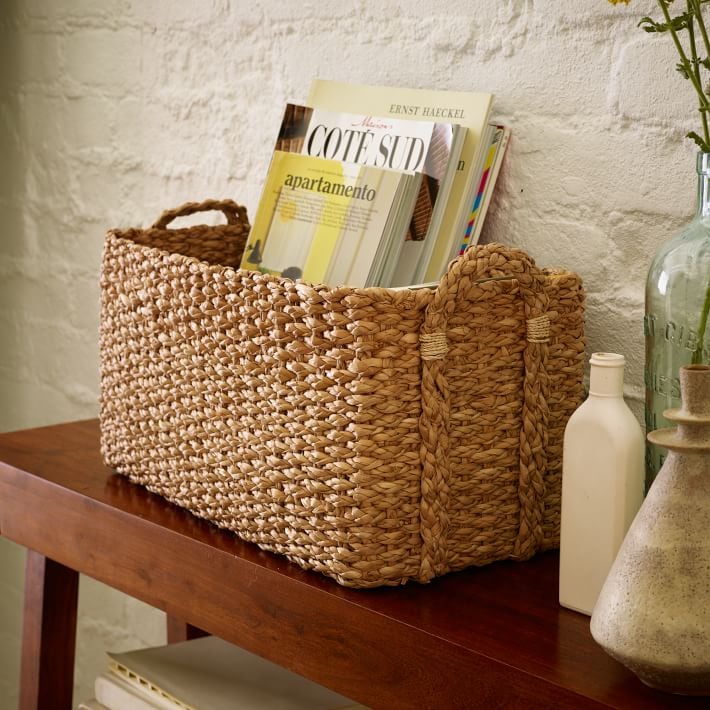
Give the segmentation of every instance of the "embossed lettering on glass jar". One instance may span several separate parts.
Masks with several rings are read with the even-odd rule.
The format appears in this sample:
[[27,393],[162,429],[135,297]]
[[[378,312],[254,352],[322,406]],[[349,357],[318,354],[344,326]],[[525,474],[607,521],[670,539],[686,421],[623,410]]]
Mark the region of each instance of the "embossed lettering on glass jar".
[[[710,153],[700,153],[697,158],[698,190],[697,212],[692,222],[659,250],[652,263],[647,277],[644,328],[646,348],[645,379],[646,397],[646,426],[648,432],[671,424],[663,417],[663,410],[680,406],[679,370],[684,365],[710,362],[710,339],[705,335],[710,303]],[[649,442],[646,449],[646,490],[650,487],[662,464],[665,454],[661,448]]]

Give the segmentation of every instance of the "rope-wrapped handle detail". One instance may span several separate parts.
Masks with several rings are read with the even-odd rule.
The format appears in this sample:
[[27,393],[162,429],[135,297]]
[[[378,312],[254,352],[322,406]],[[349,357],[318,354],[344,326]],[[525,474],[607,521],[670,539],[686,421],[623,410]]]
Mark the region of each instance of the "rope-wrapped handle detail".
[[443,359],[448,351],[448,341],[445,333],[442,332],[438,333],[420,334],[420,341],[421,358],[424,360],[430,360]]
[[531,318],[526,321],[527,329],[527,341],[533,343],[547,343],[550,339],[550,319],[548,315],[545,315]]
[[175,218],[190,215],[201,212],[214,211],[221,211],[225,216],[228,224],[234,225],[246,222],[246,208],[228,199],[222,200],[206,200],[202,202],[188,202],[177,208],[164,211],[157,221],[151,227],[155,229],[165,229]]

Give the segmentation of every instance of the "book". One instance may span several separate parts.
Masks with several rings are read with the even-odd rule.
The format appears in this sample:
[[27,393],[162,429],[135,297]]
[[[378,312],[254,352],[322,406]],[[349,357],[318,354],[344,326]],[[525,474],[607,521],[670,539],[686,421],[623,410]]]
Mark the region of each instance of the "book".
[[237,707],[254,710],[368,710],[347,698],[216,637],[210,636],[174,644],[109,655],[109,669],[95,680],[96,699],[111,710],[193,710],[232,710]]
[[358,287],[377,285],[389,281],[411,219],[421,179],[421,173],[408,173],[277,150],[273,154],[262,194],[241,264],[243,268],[295,279],[300,278],[317,283]]
[[289,103],[286,107],[275,146],[275,151],[294,152],[316,157],[411,173],[422,173],[418,194],[404,243],[392,250],[381,281],[376,286],[406,285],[412,283],[417,264],[431,252],[431,245],[437,240],[455,176],[466,133],[462,127],[456,124],[427,121],[414,121],[312,108]]
[[453,259],[457,254],[462,254],[468,246],[478,243],[482,227],[500,170],[510,137],[510,128],[499,124],[495,124],[485,165],[473,203],[469,220],[462,242],[456,253],[451,253],[449,258]]
[[101,707],[105,707],[111,710],[185,710],[185,705],[174,700],[164,694],[148,682],[131,679],[109,672],[97,676],[94,685],[94,694]]
[[99,702],[94,698],[81,702],[78,706],[78,710],[112,710],[108,707]]
[[485,92],[466,92],[399,88],[395,87],[358,85],[329,80],[316,79],[312,83],[306,103],[310,106],[337,111],[345,111],[414,120],[452,121],[466,128],[466,134],[450,195],[436,242],[430,246],[431,253],[418,264],[415,281],[432,281],[441,277],[448,263],[448,257],[454,247],[460,244],[470,217],[471,208],[480,179],[489,143],[485,138],[489,123],[493,95]]

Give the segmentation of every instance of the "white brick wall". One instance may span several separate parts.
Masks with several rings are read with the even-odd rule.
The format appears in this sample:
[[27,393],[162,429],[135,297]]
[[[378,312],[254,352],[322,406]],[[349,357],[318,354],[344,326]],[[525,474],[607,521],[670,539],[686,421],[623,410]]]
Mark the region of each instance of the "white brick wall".
[[[543,265],[561,264],[578,271],[587,281],[589,350],[616,350],[628,356],[627,392],[639,412],[643,361],[641,323],[644,277],[651,255],[687,218],[694,206],[694,147],[681,136],[697,126],[692,91],[672,69],[675,59],[667,37],[649,37],[635,27],[639,16],[654,11],[639,0],[615,9],[603,0],[453,0],[437,3],[409,0],[325,3],[290,0],[4,0],[0,12],[0,330],[0,429],[14,429],[97,414],[97,276],[103,234],[108,227],[147,224],[164,208],[207,197],[231,197],[246,204],[253,214],[284,101],[304,99],[311,77],[434,88],[491,90],[497,96],[495,114],[514,129],[509,155],[484,237],[524,247]],[[162,642],[162,619],[157,613],[95,583],[82,582],[77,698],[89,695],[91,679],[102,663],[100,649]],[[21,582],[19,550],[5,542],[0,548],[0,707],[13,707],[16,687]]]

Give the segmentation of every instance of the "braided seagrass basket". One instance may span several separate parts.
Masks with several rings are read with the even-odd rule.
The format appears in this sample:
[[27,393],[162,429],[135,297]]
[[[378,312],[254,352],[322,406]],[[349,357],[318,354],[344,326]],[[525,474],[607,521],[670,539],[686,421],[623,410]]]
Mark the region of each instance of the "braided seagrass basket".
[[[427,581],[446,572],[508,558],[522,560],[559,543],[562,436],[567,418],[581,401],[584,359],[583,294],[580,278],[571,272],[540,270],[524,252],[495,244],[470,248],[450,266],[437,289],[331,288],[238,269],[249,228],[245,209],[229,201],[211,201],[166,212],[150,229],[113,230],[106,237],[102,273],[101,354],[101,447],[107,464],[132,480],[249,541],[354,588]],[[211,208],[225,212],[227,225],[168,229],[173,217]]]

